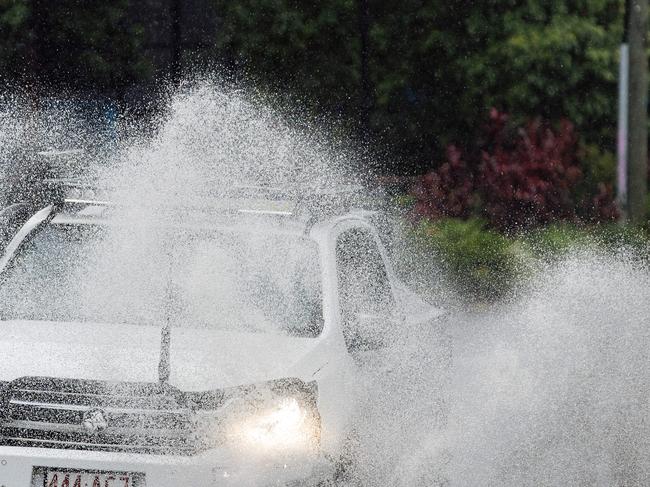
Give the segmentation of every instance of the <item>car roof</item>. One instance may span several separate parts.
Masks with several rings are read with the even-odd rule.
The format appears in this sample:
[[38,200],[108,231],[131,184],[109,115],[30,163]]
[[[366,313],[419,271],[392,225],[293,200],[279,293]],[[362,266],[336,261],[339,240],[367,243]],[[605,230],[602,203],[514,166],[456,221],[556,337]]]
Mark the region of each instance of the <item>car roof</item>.
[[167,227],[171,229],[188,230],[220,230],[224,229],[288,234],[303,235],[307,234],[306,227],[303,222],[288,218],[277,217],[271,218],[267,216],[255,214],[244,214],[236,217],[208,211],[190,210],[167,211],[163,214],[151,208],[123,208],[116,210],[108,206],[95,204],[81,205],[72,205],[65,204],[52,219],[50,225],[88,225],[111,226],[144,226]]
[[130,220],[138,223],[182,228],[209,229],[243,227],[249,226],[266,231],[307,235],[314,226],[323,227],[340,219],[349,217],[364,218],[369,212],[355,208],[368,201],[362,201],[367,193],[359,186],[351,185],[332,188],[279,187],[247,185],[239,185],[211,194],[195,194],[184,197],[157,195],[137,199],[131,195],[99,188],[91,182],[67,179],[48,180],[57,186],[62,197],[52,224],[71,224],[128,225]]

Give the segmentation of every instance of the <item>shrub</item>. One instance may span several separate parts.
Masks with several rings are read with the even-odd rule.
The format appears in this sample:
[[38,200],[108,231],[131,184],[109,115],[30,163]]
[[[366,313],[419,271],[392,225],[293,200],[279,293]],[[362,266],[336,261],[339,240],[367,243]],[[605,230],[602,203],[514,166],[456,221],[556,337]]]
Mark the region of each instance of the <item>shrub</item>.
[[521,258],[512,241],[497,231],[487,229],[484,221],[473,218],[466,220],[444,218],[437,221],[422,220],[417,227],[417,234],[425,249],[440,259],[440,265],[456,289],[470,299],[483,300],[492,300],[502,297],[510,291],[521,269]]
[[620,214],[615,199],[614,187],[616,178],[616,157],[612,152],[604,151],[594,145],[581,145],[578,156],[584,177],[578,186],[576,192],[576,198],[578,202],[577,210],[582,219],[591,222],[609,222],[617,220]]
[[459,217],[466,218],[471,215],[475,199],[473,174],[464,159],[461,150],[452,145],[447,148],[447,161],[437,170],[429,172],[419,179],[412,189],[414,200],[414,210],[416,215],[432,219],[437,219],[443,217]]
[[557,131],[552,129],[549,124],[536,120],[530,122],[511,137],[506,132],[506,127],[502,124],[500,115],[494,109],[491,115],[502,127],[493,133],[490,145],[482,150],[478,177],[481,183],[479,189],[483,201],[485,213],[492,225],[504,229],[526,228],[559,219],[574,219],[575,207],[571,192],[582,175],[577,163],[577,141],[572,124],[564,120]]
[[[575,249],[599,250],[624,256],[646,263],[650,262],[650,231],[646,228],[605,224],[583,226],[567,222],[554,224],[530,230],[515,237],[507,236],[496,230],[488,228],[485,221],[474,218],[464,220],[449,218],[444,218],[434,221],[423,219],[414,229],[419,248],[426,255],[415,260],[421,271],[425,273],[428,280],[438,277],[431,269],[441,270],[447,284],[451,285],[467,301],[494,301],[508,296],[523,282],[532,276],[541,263],[556,261]],[[439,283],[429,283],[427,287],[440,289]]]
[[583,226],[578,226],[566,223],[559,223],[540,228],[526,234],[523,239],[532,256],[536,258],[556,258],[561,256],[569,250],[582,247],[597,248],[615,254],[624,252],[630,257],[645,259],[650,258],[650,234],[646,228],[627,225],[621,225],[612,223]]
[[[453,145],[448,148],[446,161],[439,168],[420,177],[412,189],[415,219],[451,217],[467,218],[474,216],[486,219],[491,226],[502,230],[519,231],[556,221],[573,221],[581,218],[591,221],[611,221],[618,216],[612,186],[608,181],[598,181],[599,170],[588,172],[589,177],[585,179],[580,164],[578,138],[571,122],[564,120],[556,127],[540,119],[531,120],[522,127],[510,126],[507,115],[492,108],[482,137],[474,148],[462,150]],[[611,162],[603,158],[604,167]]]
[[555,223],[542,228],[535,229],[522,236],[522,240],[526,247],[534,258],[541,258],[547,260],[556,258],[564,254],[577,246],[586,244],[594,240],[587,230],[568,223]]
[[636,257],[640,257],[646,259],[650,258],[650,235],[647,228],[638,227],[629,225],[609,224],[596,226],[592,231],[599,244],[612,252],[618,252],[622,250],[629,252]]

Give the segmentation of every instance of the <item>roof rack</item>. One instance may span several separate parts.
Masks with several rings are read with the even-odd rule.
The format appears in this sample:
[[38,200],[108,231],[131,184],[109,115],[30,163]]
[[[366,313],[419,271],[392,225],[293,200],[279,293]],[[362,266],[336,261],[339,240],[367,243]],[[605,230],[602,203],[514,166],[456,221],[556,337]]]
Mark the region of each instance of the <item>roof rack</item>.
[[85,154],[85,151],[82,149],[67,149],[63,150],[55,149],[48,149],[50,150],[40,151],[36,152],[37,155],[50,158],[55,157],[62,157],[81,156]]
[[[179,204],[177,200],[166,208],[207,210],[213,212],[271,215],[304,219],[310,224],[323,217],[349,212],[352,208],[367,209],[371,206],[376,207],[377,195],[369,195],[361,185],[344,185],[336,187],[323,188],[294,185],[283,186],[245,185],[240,184],[225,188],[221,186],[212,188],[209,192],[188,197]],[[99,185],[96,181],[73,178],[51,178],[44,181],[60,188],[64,195],[64,204],[76,206],[123,206],[120,202],[110,198],[115,195],[115,189]],[[149,207],[164,210],[167,205],[153,204],[144,200],[136,206],[145,208]]]

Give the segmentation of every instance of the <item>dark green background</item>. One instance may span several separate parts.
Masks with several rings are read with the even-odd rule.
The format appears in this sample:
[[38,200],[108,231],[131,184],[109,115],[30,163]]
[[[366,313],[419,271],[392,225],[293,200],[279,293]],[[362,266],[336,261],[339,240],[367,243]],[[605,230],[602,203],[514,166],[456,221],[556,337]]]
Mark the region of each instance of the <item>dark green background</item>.
[[[355,135],[372,141],[373,146],[391,155],[390,173],[418,174],[442,161],[444,147],[450,143],[472,146],[491,106],[507,112],[516,120],[540,115],[555,121],[565,117],[573,121],[583,142],[613,152],[615,135],[618,49],[622,33],[624,0],[404,0],[397,2],[355,0],[141,0],[83,0],[0,0],[0,71],[6,85],[108,98],[125,105],[142,103],[149,86],[166,77],[175,77],[174,58],[182,70],[213,65],[225,75],[252,81],[268,90],[287,94],[316,116],[334,119]],[[365,34],[366,74],[364,79],[362,55]]]

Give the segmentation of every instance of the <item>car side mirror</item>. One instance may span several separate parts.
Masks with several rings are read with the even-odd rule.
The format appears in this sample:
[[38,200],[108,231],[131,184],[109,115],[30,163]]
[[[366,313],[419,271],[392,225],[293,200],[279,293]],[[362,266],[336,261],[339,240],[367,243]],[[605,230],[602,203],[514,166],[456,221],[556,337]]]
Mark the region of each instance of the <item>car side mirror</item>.
[[369,313],[358,313],[350,325],[351,331],[348,344],[350,351],[357,352],[379,350],[388,346],[388,338],[391,328],[395,322],[392,316]]

